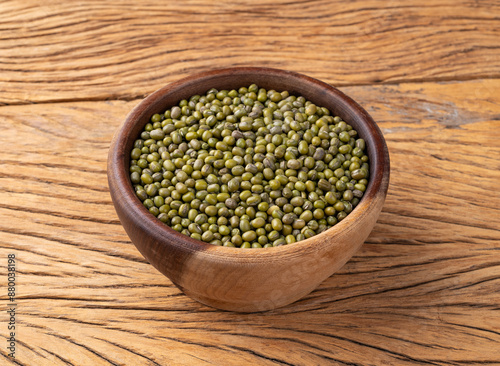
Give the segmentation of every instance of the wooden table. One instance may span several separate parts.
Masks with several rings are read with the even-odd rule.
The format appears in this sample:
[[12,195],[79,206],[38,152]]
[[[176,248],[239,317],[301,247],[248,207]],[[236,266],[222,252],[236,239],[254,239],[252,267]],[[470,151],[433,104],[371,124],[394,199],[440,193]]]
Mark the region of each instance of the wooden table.
[[[500,5],[494,1],[441,0],[437,1],[304,1],[294,0],[218,1],[15,1],[0,2],[0,261],[2,270],[0,330],[0,364],[24,365],[478,365],[500,364]],[[285,308],[256,315],[217,311],[189,299],[145,261],[127,237],[115,213],[107,187],[106,160],[110,140],[128,112],[144,97],[159,87],[197,71],[238,65],[269,66],[297,71],[333,84],[363,105],[382,128],[390,150],[392,170],[388,197],[378,223],[361,250],[339,271],[308,296]],[[10,302],[7,285],[8,257],[15,255],[15,359],[9,356]]]

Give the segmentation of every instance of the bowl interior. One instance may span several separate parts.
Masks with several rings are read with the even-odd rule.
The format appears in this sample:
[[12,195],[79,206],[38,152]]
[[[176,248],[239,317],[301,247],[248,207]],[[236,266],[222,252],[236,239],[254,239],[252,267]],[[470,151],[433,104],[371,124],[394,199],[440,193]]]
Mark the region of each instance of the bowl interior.
[[[312,78],[292,72],[267,68],[256,68],[245,67],[210,71],[188,77],[168,85],[150,95],[137,105],[128,116],[124,124],[115,136],[110,151],[109,163],[111,174],[116,182],[111,188],[120,191],[120,197],[145,230],[161,231],[168,238],[173,238],[173,245],[183,245],[183,251],[209,251],[215,255],[222,254],[226,258],[246,258],[250,260],[269,259],[269,252],[271,251],[294,255],[294,247],[312,245],[314,239],[314,245],[328,245],[320,238],[333,235],[348,226],[350,221],[357,219],[376,194],[386,195],[389,176],[389,159],[387,147],[381,131],[365,110],[350,98],[332,86]],[[280,91],[287,90],[291,94],[304,97],[317,105],[328,108],[332,115],[337,115],[352,126],[366,142],[368,155],[370,160],[370,174],[368,187],[358,205],[347,217],[328,230],[311,238],[294,244],[271,248],[264,248],[257,251],[216,246],[193,239],[170,228],[151,215],[136,196],[128,175],[129,157],[133,144],[153,114],[160,113],[195,94],[203,94],[211,88],[222,89],[234,89],[254,83],[263,88]]]

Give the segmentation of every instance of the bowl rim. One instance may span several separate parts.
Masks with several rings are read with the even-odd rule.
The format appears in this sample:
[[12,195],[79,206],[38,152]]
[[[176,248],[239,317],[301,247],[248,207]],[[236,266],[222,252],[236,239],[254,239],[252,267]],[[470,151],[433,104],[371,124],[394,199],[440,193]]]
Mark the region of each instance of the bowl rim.
[[[337,233],[352,230],[354,222],[369,214],[368,209],[375,199],[385,199],[388,190],[390,169],[389,152],[382,132],[369,114],[355,101],[336,88],[322,81],[296,72],[266,67],[232,67],[215,69],[193,74],[173,82],[157,90],[142,100],[133,108],[115,134],[109,148],[107,170],[109,187],[114,205],[118,205],[129,210],[129,214],[143,230],[156,233],[157,241],[163,245],[167,245],[165,238],[169,238],[167,246],[173,246],[179,251],[187,253],[202,252],[218,262],[233,260],[249,264],[256,261],[272,262],[274,257],[281,260],[285,256],[303,255],[309,251],[319,251],[335,242],[332,238]],[[347,217],[327,230],[308,239],[298,242],[277,247],[263,248],[236,248],[213,245],[190,237],[174,230],[151,214],[137,197],[130,181],[128,167],[130,151],[125,151],[125,147],[130,140],[135,140],[139,136],[131,136],[128,132],[132,127],[160,103],[166,94],[178,91],[183,88],[195,86],[204,81],[213,78],[229,78],[240,75],[255,74],[292,78],[304,85],[314,88],[343,103],[342,107],[361,121],[375,146],[369,146],[370,172],[369,183],[360,202]],[[291,94],[301,94],[296,92],[291,91]]]

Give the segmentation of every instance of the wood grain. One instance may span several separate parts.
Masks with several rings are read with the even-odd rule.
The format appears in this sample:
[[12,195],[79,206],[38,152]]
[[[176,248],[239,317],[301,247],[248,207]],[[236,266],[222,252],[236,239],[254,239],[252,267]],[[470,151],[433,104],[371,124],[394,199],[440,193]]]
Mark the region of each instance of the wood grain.
[[[360,251],[338,273],[324,281],[318,289],[300,301],[281,310],[249,315],[212,310],[188,298],[141,257],[126,235],[115,214],[106,185],[106,156],[112,134],[138,100],[0,106],[0,253],[3,262],[11,252],[18,257],[18,339],[16,365],[373,365],[474,365],[497,364],[500,359],[500,291],[500,197],[498,193],[500,177],[500,79],[471,81],[347,87],[342,89],[368,110],[385,133],[391,157],[391,184],[386,202],[376,227]],[[10,362],[3,344],[0,348],[0,363]],[[0,313],[0,333],[4,338],[6,313]],[[6,305],[6,294],[1,290],[0,302]]]
[[243,66],[270,66],[300,72],[336,85],[353,85],[377,83],[395,83],[407,81],[461,80],[500,76],[500,4],[494,1],[452,0],[426,1],[383,1],[367,0],[345,1],[259,0],[207,2],[194,0],[159,4],[152,0],[111,2],[93,1],[26,1],[5,0],[0,3],[0,104],[23,104],[37,102],[120,99],[129,100],[142,97],[170,82],[195,72],[220,67]]

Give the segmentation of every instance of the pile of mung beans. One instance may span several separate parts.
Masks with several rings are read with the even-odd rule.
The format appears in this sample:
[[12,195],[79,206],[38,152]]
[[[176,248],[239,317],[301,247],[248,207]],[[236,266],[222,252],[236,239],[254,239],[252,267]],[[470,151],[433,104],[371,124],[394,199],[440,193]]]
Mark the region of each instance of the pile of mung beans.
[[365,152],[365,141],[357,136],[357,132],[338,116],[331,116],[328,108],[317,106],[301,96],[290,95],[287,91],[266,90],[254,84],[235,90],[210,90],[204,95],[195,95],[160,114],[154,114],[136,141],[130,155],[130,178],[137,195],[149,212],[176,231],[205,242],[226,247],[253,248],[272,247],[294,243],[309,238],[326,230],[345,218],[359,202],[367,187],[369,170],[368,157]]

